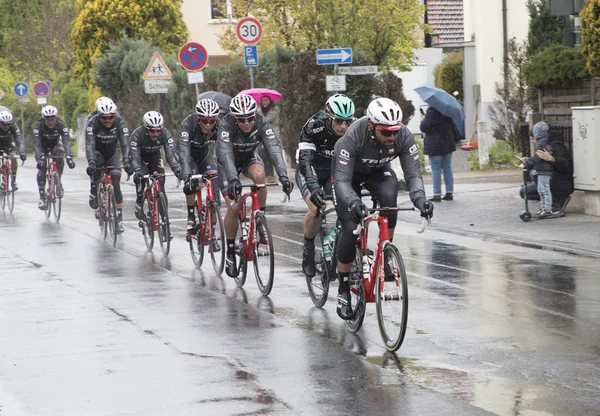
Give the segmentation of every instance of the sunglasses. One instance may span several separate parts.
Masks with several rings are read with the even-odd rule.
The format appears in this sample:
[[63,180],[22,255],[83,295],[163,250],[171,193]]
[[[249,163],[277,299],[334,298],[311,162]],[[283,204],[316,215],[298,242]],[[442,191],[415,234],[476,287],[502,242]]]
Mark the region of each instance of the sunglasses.
[[198,117],[198,121],[202,123],[202,124],[209,125],[215,124],[217,121],[217,119],[216,118],[212,118]]
[[102,115],[100,116],[101,120],[108,121],[110,121],[115,119],[115,116],[113,115]]
[[152,133],[161,133],[162,131],[162,127],[155,127],[153,128],[147,128],[148,131]]
[[54,116],[45,116],[44,119],[49,120],[54,120],[58,117]]
[[1,124],[5,126],[7,126],[11,125],[11,122],[3,122],[1,123],[0,124]]
[[345,123],[348,127],[352,121],[352,119],[345,119],[339,118],[335,118],[333,119],[336,124],[341,125]]
[[236,121],[241,124],[250,123],[255,120],[255,116],[249,116],[247,117],[235,117]]

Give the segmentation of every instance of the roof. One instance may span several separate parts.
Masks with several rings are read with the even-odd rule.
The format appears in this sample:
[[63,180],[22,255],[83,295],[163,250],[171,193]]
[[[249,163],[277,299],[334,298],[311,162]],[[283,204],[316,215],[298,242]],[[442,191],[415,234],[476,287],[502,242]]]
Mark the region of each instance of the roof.
[[438,36],[438,43],[460,42],[464,41],[464,29],[463,0],[427,0],[427,17],[429,26],[433,29],[433,34]]

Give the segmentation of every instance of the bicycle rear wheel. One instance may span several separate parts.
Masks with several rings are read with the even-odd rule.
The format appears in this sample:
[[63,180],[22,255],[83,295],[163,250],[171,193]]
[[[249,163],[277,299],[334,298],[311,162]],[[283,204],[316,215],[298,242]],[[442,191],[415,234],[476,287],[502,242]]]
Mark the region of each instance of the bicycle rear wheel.
[[209,250],[214,270],[219,275],[221,275],[223,271],[225,262],[225,251],[226,249],[224,227],[218,204],[214,201],[208,201],[208,215],[206,220],[207,224],[206,225],[210,224],[211,230],[209,244]]
[[118,233],[117,234],[118,220],[116,204],[116,200],[114,192],[114,189],[112,185],[108,185],[107,189],[108,199],[107,203],[108,209],[108,225],[110,232],[113,247],[116,246],[117,239]]
[[241,287],[245,284],[247,273],[247,262],[245,252],[246,243],[247,243],[249,224],[249,218],[245,217],[239,217],[238,222],[238,229],[235,241],[235,251],[238,275],[234,280],[237,286]]
[[154,232],[153,221],[154,215],[153,210],[153,206],[151,203],[151,195],[145,193],[143,201],[142,211],[143,213],[143,206],[147,207],[147,211],[144,216],[140,221],[142,232],[147,250],[150,251],[153,249],[154,241]]
[[7,176],[7,193],[6,195],[7,199],[7,203],[9,211],[12,213],[14,208],[14,189],[13,176],[10,172]]
[[362,267],[362,254],[360,249],[357,245],[356,249],[355,258],[351,268],[349,279],[351,298],[351,305],[354,315],[352,319],[346,321],[346,325],[351,332],[357,332],[361,327],[363,323],[366,310],[366,300]]
[[315,264],[316,274],[312,277],[305,276],[309,294],[314,305],[320,308],[323,307],[327,300],[329,291],[329,286],[330,262],[326,261],[323,255],[323,246],[324,248],[323,237],[324,231],[320,230],[315,239],[315,246],[320,248],[315,250]]
[[258,211],[255,217],[255,230],[254,243],[252,247],[252,251],[255,275],[258,287],[262,294],[266,296],[271,292],[274,281],[274,251],[272,237],[264,212]]
[[54,197],[52,202],[55,221],[58,223],[60,219],[61,215],[62,202],[61,191],[61,182],[60,177],[58,172],[53,172],[53,189]]
[[390,243],[385,246],[383,250],[384,272],[378,274],[376,288],[376,303],[377,317],[380,333],[387,350],[394,352],[398,350],[402,343],[406,332],[408,312],[408,288],[406,272],[403,260],[398,250],[394,245]]
[[168,256],[170,249],[170,226],[168,212],[168,208],[167,201],[165,196],[162,192],[158,192],[158,233],[160,246],[164,256]]

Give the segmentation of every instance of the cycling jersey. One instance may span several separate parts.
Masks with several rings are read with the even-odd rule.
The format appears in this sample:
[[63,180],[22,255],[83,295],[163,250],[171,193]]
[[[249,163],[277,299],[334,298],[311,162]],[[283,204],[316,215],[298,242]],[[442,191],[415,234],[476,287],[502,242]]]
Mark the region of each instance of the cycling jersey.
[[379,145],[374,137],[368,130],[369,120],[365,115],[350,126],[343,137],[335,144],[334,159],[332,166],[332,174],[334,178],[334,193],[337,199],[346,206],[350,206],[353,201],[360,198],[352,188],[352,181],[357,179],[366,178],[398,157],[409,189],[410,198],[413,203],[419,198],[425,198],[424,186],[419,164],[419,152],[413,136],[409,129],[403,125],[398,134],[393,148],[385,148]]
[[117,150],[117,144],[119,143],[121,148],[123,163],[129,163],[129,131],[123,118],[118,114],[116,114],[114,123],[108,128],[103,125],[99,115],[92,117],[88,122],[86,132],[86,157],[89,162],[96,158],[96,153],[102,154],[106,162]]
[[156,140],[152,140],[145,126],[140,126],[130,135],[130,155],[132,166],[135,171],[142,168],[145,163],[156,158],[161,158],[161,149],[163,149],[169,166],[174,170],[179,166],[175,156],[175,143],[171,132],[164,126],[161,133]]
[[234,116],[230,113],[223,117],[219,125],[217,136],[217,154],[218,164],[223,167],[225,178],[228,182],[239,178],[238,169],[255,157],[255,151],[258,145],[262,142],[267,147],[272,158],[279,178],[284,176],[287,177],[287,171],[279,142],[270,124],[265,120],[261,114],[256,113],[255,124],[252,130],[248,133],[242,132],[238,127]]
[[46,153],[61,145],[64,149],[66,156],[72,156],[70,135],[68,126],[66,124],[62,119],[58,118],[54,127],[50,128],[44,123],[44,118],[40,118],[36,123],[33,130],[34,135],[33,140],[34,153],[36,160]]
[[304,125],[301,134],[298,149],[296,154],[297,168],[305,183],[310,192],[319,188],[319,177],[324,177],[315,172],[326,171],[328,175],[331,169],[331,160],[333,155],[334,147],[340,136],[335,135],[327,125],[327,119],[325,111],[320,111],[311,117]]
[[198,121],[198,116],[194,113],[185,118],[180,126],[179,133],[179,158],[182,165],[182,171],[184,175],[188,175],[192,173],[191,160],[200,161],[204,160],[211,150],[210,145],[216,142],[217,126],[209,133],[204,133]]
[[4,150],[5,153],[9,154],[13,152],[18,152],[21,154],[25,153],[23,137],[20,129],[16,123],[12,122],[7,132],[0,128],[0,149]]

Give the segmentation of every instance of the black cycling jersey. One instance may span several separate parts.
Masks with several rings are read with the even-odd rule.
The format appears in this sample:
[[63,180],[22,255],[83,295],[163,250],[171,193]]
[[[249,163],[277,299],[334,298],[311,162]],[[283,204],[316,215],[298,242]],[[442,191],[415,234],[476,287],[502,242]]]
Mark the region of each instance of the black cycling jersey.
[[6,131],[0,129],[0,149],[4,150],[5,152],[9,153],[13,151],[18,152],[21,154],[25,153],[23,137],[20,129],[16,123],[12,122],[8,130]]
[[58,145],[62,143],[66,156],[72,156],[70,135],[68,126],[62,119],[57,118],[55,126],[56,127],[50,128],[44,123],[44,118],[40,118],[35,124],[33,132],[33,143],[35,159],[39,160],[40,156],[54,149]]
[[176,170],[179,166],[175,156],[175,142],[171,133],[166,127],[163,127],[161,133],[155,141],[151,138],[145,126],[140,126],[130,135],[130,155],[132,167],[135,171],[142,168],[143,164],[155,159],[156,157],[161,158],[161,149],[163,149],[168,163],[172,170]]
[[246,163],[255,156],[255,150],[261,142],[265,144],[271,156],[279,178],[284,176],[287,177],[287,171],[279,142],[270,124],[265,120],[261,114],[257,113],[254,127],[249,133],[245,133],[240,130],[233,115],[230,113],[223,117],[220,123],[217,135],[217,156],[218,162],[223,168],[226,178],[222,179],[230,182],[239,178],[238,171]]
[[182,165],[182,171],[183,175],[188,175],[192,173],[193,168],[190,161],[194,160],[197,162],[204,160],[211,150],[210,145],[216,142],[217,131],[219,120],[210,133],[204,133],[198,121],[198,116],[194,113],[185,118],[181,124],[179,131],[179,159]]
[[114,123],[110,128],[106,128],[101,122],[100,115],[96,115],[88,121],[86,132],[86,157],[89,162],[96,159],[96,152],[102,155],[106,158],[110,158],[116,152],[118,143],[120,143],[122,154],[122,160],[124,164],[129,162],[129,131],[123,118],[118,114],[116,114]]
[[323,177],[314,171],[325,171],[330,172],[334,146],[340,137],[334,134],[327,126],[327,119],[325,111],[320,111],[311,117],[304,125],[301,134],[296,156],[297,168],[300,174],[303,178],[310,192],[319,188],[319,176]]

